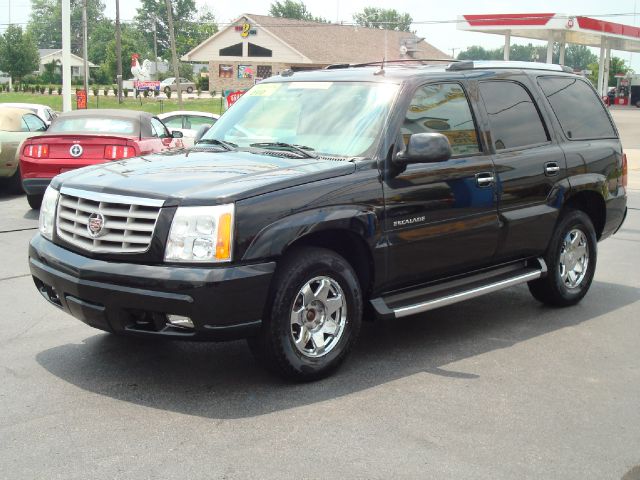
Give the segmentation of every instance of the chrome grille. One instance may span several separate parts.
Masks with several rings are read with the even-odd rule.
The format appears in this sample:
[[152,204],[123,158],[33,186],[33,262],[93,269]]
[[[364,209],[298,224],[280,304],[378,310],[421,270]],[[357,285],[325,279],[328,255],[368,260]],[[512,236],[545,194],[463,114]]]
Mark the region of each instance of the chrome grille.
[[[148,250],[163,201],[161,200],[116,195],[62,188],[59,199],[57,213],[57,233],[60,238],[71,244],[91,252],[102,253],[140,253]],[[88,229],[89,218],[94,214],[100,214],[104,220],[101,233],[94,237]]]

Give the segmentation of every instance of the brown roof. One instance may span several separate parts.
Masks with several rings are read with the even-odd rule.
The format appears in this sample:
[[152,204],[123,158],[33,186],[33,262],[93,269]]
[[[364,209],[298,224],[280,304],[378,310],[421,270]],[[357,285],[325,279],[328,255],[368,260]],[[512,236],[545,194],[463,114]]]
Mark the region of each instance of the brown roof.
[[246,17],[251,22],[273,34],[316,64],[349,63],[356,63],[382,60],[384,56],[388,60],[404,58],[399,51],[403,40],[410,38],[417,41],[417,51],[412,53],[412,58],[447,59],[452,58],[426,42],[412,33],[361,27],[351,25],[329,24],[250,14],[246,14],[239,18]]

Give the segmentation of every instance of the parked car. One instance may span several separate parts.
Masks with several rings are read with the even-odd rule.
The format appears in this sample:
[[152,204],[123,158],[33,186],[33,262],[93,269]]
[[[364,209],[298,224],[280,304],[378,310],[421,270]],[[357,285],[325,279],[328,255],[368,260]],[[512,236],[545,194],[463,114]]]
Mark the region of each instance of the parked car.
[[19,164],[19,156],[20,148],[25,139],[42,134],[47,128],[44,122],[36,115],[29,110],[23,109],[0,106],[0,177],[4,182],[9,192],[14,193],[21,193],[22,191]]
[[[177,85],[175,77],[169,77],[162,81],[160,85],[160,90],[166,93],[169,91],[174,92],[178,91],[177,90]],[[184,78],[180,78],[180,85],[181,91],[185,91],[188,93],[192,93],[196,87],[195,83],[189,80]]]
[[193,145],[193,140],[198,132],[203,126],[210,127],[215,123],[220,116],[212,113],[195,111],[175,111],[159,114],[158,117],[170,130],[182,132],[185,145],[188,147]]
[[46,105],[26,103],[0,103],[0,107],[10,107],[24,109],[29,110],[34,113],[44,121],[47,126],[50,126],[51,122],[56,118],[57,114],[52,108]]
[[52,178],[61,173],[89,165],[118,160],[182,147],[181,133],[169,131],[159,119],[144,112],[123,110],[89,109],[70,112],[61,114],[55,119],[46,135],[27,140],[21,149],[20,164],[23,188],[26,192],[29,205],[35,209],[39,208],[45,191]]
[[267,79],[244,94],[190,150],[123,161],[57,176],[47,190],[40,215],[40,229],[30,243],[29,265],[38,290],[51,303],[92,326],[112,333],[182,340],[248,338],[251,349],[263,365],[289,379],[304,381],[320,378],[335,370],[353,349],[363,318],[399,319],[518,284],[527,284],[534,297],[545,304],[564,307],[578,303],[590,288],[596,267],[597,243],[616,233],[626,216],[627,163],[614,123],[590,83],[556,65],[515,62],[455,62],[445,67],[379,63],[366,66],[339,66],[321,71],[295,72]]

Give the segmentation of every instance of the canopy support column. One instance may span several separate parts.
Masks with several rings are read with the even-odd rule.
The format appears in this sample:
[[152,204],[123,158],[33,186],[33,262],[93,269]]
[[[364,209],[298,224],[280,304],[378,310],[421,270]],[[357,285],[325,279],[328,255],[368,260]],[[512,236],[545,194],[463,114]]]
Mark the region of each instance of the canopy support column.
[[601,42],[599,61],[598,75],[597,86],[597,91],[602,97],[603,93],[605,62],[605,39],[602,37]]
[[564,36],[564,34],[560,44],[559,53],[559,64],[561,65],[565,65],[565,56],[566,44]]
[[605,54],[605,64],[603,82],[603,95],[606,95],[608,91],[609,83],[609,76],[611,56],[611,48],[607,46]]
[[547,50],[546,63],[550,64],[553,63],[553,54],[554,38],[554,34],[553,30],[549,30],[549,37],[548,41]]
[[505,33],[504,55],[504,61],[509,61],[510,55],[510,46],[511,32],[510,30]]

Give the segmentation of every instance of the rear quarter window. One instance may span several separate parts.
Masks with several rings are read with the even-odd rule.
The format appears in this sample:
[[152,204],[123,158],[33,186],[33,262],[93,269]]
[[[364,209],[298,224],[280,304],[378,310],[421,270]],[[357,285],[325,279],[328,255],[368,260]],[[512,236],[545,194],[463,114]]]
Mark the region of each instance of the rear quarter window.
[[567,138],[571,140],[578,140],[608,138],[618,138],[604,106],[592,88],[583,80],[573,77],[538,77],[538,83],[549,102],[562,129]]
[[494,81],[483,81],[478,85],[488,114],[494,148],[498,151],[508,149],[529,147],[545,143],[549,141],[548,135],[537,108],[529,93],[521,84],[507,80],[498,80]]

